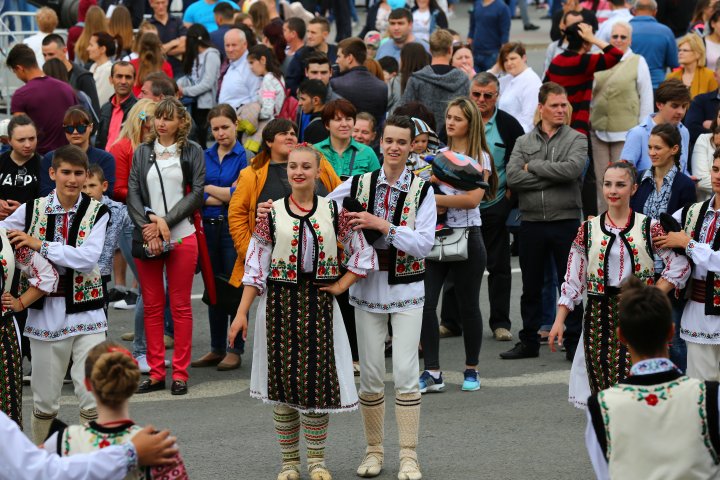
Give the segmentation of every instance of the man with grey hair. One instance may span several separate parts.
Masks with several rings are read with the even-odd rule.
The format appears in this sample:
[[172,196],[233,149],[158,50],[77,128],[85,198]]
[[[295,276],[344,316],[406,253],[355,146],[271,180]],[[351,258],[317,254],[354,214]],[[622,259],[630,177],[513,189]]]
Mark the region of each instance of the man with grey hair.
[[[487,269],[489,273],[488,284],[488,293],[490,304],[490,312],[489,325],[497,341],[512,341],[510,312],[511,268],[509,233],[506,223],[512,204],[507,188],[505,170],[517,138],[525,133],[520,123],[511,115],[497,107],[499,92],[499,81],[491,72],[479,72],[470,83],[469,96],[476,104],[481,114],[488,146],[494,162],[498,177],[498,189],[495,198],[491,200],[483,200],[480,205],[482,220],[481,229],[488,256]],[[441,336],[459,335],[461,330],[455,297],[446,286],[446,293],[443,298],[442,321],[440,328]]]
[[261,79],[251,71],[247,58],[248,47],[245,33],[237,28],[232,28],[225,33],[224,40],[226,56],[230,63],[220,85],[218,103],[227,103],[237,110],[241,106],[254,101],[260,84]]
[[667,69],[678,68],[678,50],[672,30],[655,19],[655,15],[657,11],[657,3],[653,0],[636,0],[633,6],[635,17],[629,22],[633,28],[632,39],[633,52],[643,56],[647,62],[650,70],[653,87],[655,90],[665,78]]

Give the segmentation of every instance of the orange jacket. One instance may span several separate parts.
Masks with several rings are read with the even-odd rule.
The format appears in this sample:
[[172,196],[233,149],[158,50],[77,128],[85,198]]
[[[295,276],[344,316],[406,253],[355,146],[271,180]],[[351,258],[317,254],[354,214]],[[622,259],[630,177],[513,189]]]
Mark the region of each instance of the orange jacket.
[[[228,210],[228,218],[229,230],[238,256],[229,282],[234,286],[240,286],[244,272],[244,266],[247,250],[256,221],[257,201],[267,179],[269,162],[265,161],[261,166],[256,168],[258,157],[256,157],[251,165],[240,171],[235,191],[232,196]],[[321,154],[320,175],[320,180],[329,192],[334,190],[341,182],[330,163]]]

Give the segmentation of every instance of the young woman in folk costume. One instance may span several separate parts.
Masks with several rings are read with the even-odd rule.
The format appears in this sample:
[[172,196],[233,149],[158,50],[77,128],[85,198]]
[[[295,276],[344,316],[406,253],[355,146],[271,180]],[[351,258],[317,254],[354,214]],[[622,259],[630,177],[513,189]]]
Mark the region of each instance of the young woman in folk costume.
[[[331,476],[324,462],[324,448],[329,419],[327,413],[356,409],[358,404],[349,342],[337,301],[332,297],[344,292],[357,280],[377,267],[377,256],[360,231],[352,231],[347,213],[333,201],[315,194],[315,186],[320,174],[321,155],[306,143],[292,148],[288,158],[287,175],[293,193],[274,202],[270,215],[258,220],[246,255],[243,298],[229,332],[229,343],[233,345],[237,334],[246,337],[249,310],[255,296],[262,295],[256,318],[254,354],[251,379],[251,396],[275,405],[274,420],[283,459],[279,480],[300,479],[299,432],[302,424],[308,451],[308,469],[313,480],[330,480]],[[345,245],[348,271],[340,277],[338,240]]]
[[[684,286],[690,274],[690,267],[686,258],[669,249],[655,247],[651,240],[665,234],[659,222],[630,209],[630,199],[636,189],[636,173],[633,166],[624,162],[613,162],[606,169],[603,180],[603,193],[608,205],[608,211],[582,224],[571,247],[567,270],[561,292],[556,319],[549,336],[550,350],[555,351],[555,340],[562,345],[564,323],[570,311],[582,301],[583,291],[587,289],[588,297],[583,326],[582,347],[577,350],[571,371],[569,401],[580,408],[586,405],[588,397],[623,380],[630,373],[631,361],[626,348],[620,343],[616,330],[619,288],[625,278],[634,275],[649,285],[654,285],[666,293]],[[653,258],[657,254],[666,266],[656,282]]]
[[[21,311],[46,294],[56,291],[59,278],[57,272],[46,259],[27,247],[21,247],[16,250],[12,247],[4,228],[0,228],[0,264],[2,268],[2,276],[0,282],[0,290],[2,290],[2,304],[0,308],[0,393],[0,410],[6,414],[22,428],[22,359],[19,330],[12,313]],[[13,297],[10,291],[17,274],[16,268],[28,278],[29,288],[17,298]]]

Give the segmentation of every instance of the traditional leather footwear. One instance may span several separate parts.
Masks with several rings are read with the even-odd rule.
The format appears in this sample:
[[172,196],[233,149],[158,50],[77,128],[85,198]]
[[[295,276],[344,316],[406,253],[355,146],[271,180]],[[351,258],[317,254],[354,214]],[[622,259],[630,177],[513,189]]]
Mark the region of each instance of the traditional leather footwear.
[[166,388],[166,384],[164,380],[158,381],[149,378],[144,380],[140,383],[136,392],[138,394],[143,394],[158,391],[164,390]]
[[201,368],[217,366],[223,359],[222,355],[219,355],[213,352],[209,352],[200,358],[190,363],[192,368]]
[[500,357],[503,359],[517,359],[534,358],[539,356],[539,349],[535,349],[527,346],[521,342],[518,342],[513,348],[505,352],[500,353]]
[[511,341],[513,337],[511,332],[508,329],[501,327],[494,330],[493,335],[496,341]]
[[242,361],[241,356],[237,354],[233,353],[227,353],[223,359],[217,365],[217,371],[227,371],[236,369],[240,368]]
[[400,459],[400,469],[397,476],[398,480],[422,480],[422,475],[418,463],[416,459],[411,457],[404,457]]
[[318,463],[308,466],[308,470],[310,474],[310,480],[332,480],[332,476],[326,467],[324,463]]
[[382,470],[384,457],[383,453],[370,451],[366,453],[364,458],[357,470],[357,475],[364,478],[370,478],[378,476]]
[[295,463],[287,463],[282,465],[281,470],[277,477],[277,480],[300,480],[300,474],[299,465]]
[[184,395],[188,393],[188,389],[187,382],[182,380],[174,380],[171,386],[171,395]]

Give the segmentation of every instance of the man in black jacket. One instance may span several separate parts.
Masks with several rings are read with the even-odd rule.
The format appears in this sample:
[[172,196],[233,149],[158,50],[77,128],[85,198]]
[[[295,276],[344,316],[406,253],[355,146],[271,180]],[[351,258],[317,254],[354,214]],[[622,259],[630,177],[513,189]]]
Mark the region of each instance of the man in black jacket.
[[[56,58],[62,61],[68,72],[68,82],[76,91],[80,91],[85,93],[89,99],[92,107],[94,116],[98,114],[100,107],[96,85],[92,74],[80,64],[75,62],[70,62],[67,55],[67,48],[64,40],[60,35],[52,33],[46,36],[42,42],[42,49],[43,57],[45,61]],[[108,99],[102,99],[103,103]]]
[[[377,119],[384,119],[387,108],[388,93],[386,84],[368,71],[364,64],[367,54],[367,48],[363,41],[355,36],[341,41],[338,45],[337,63],[340,71],[339,75],[331,78],[330,82],[333,90],[338,94],[352,103],[358,111],[364,111],[370,113]],[[383,121],[379,121],[378,129],[382,128]]]
[[[511,269],[511,260],[509,234],[506,223],[512,202],[506,183],[505,169],[517,139],[525,133],[517,119],[496,107],[499,96],[499,80],[490,72],[481,72],[474,77],[470,85],[469,96],[477,105],[482,117],[487,141],[495,166],[499,181],[497,193],[494,199],[483,201],[480,206],[482,219],[482,233],[487,252],[488,292],[490,307],[489,325],[497,341],[512,341],[510,313]],[[447,288],[443,300],[441,336],[460,335],[462,326],[459,321],[454,293]]]
[[132,91],[135,75],[135,69],[131,63],[124,61],[120,61],[112,65],[110,81],[114,88],[115,93],[111,99],[101,107],[99,117],[100,119],[95,143],[95,147],[107,150],[117,139],[121,127],[129,110],[134,106],[137,100]]

